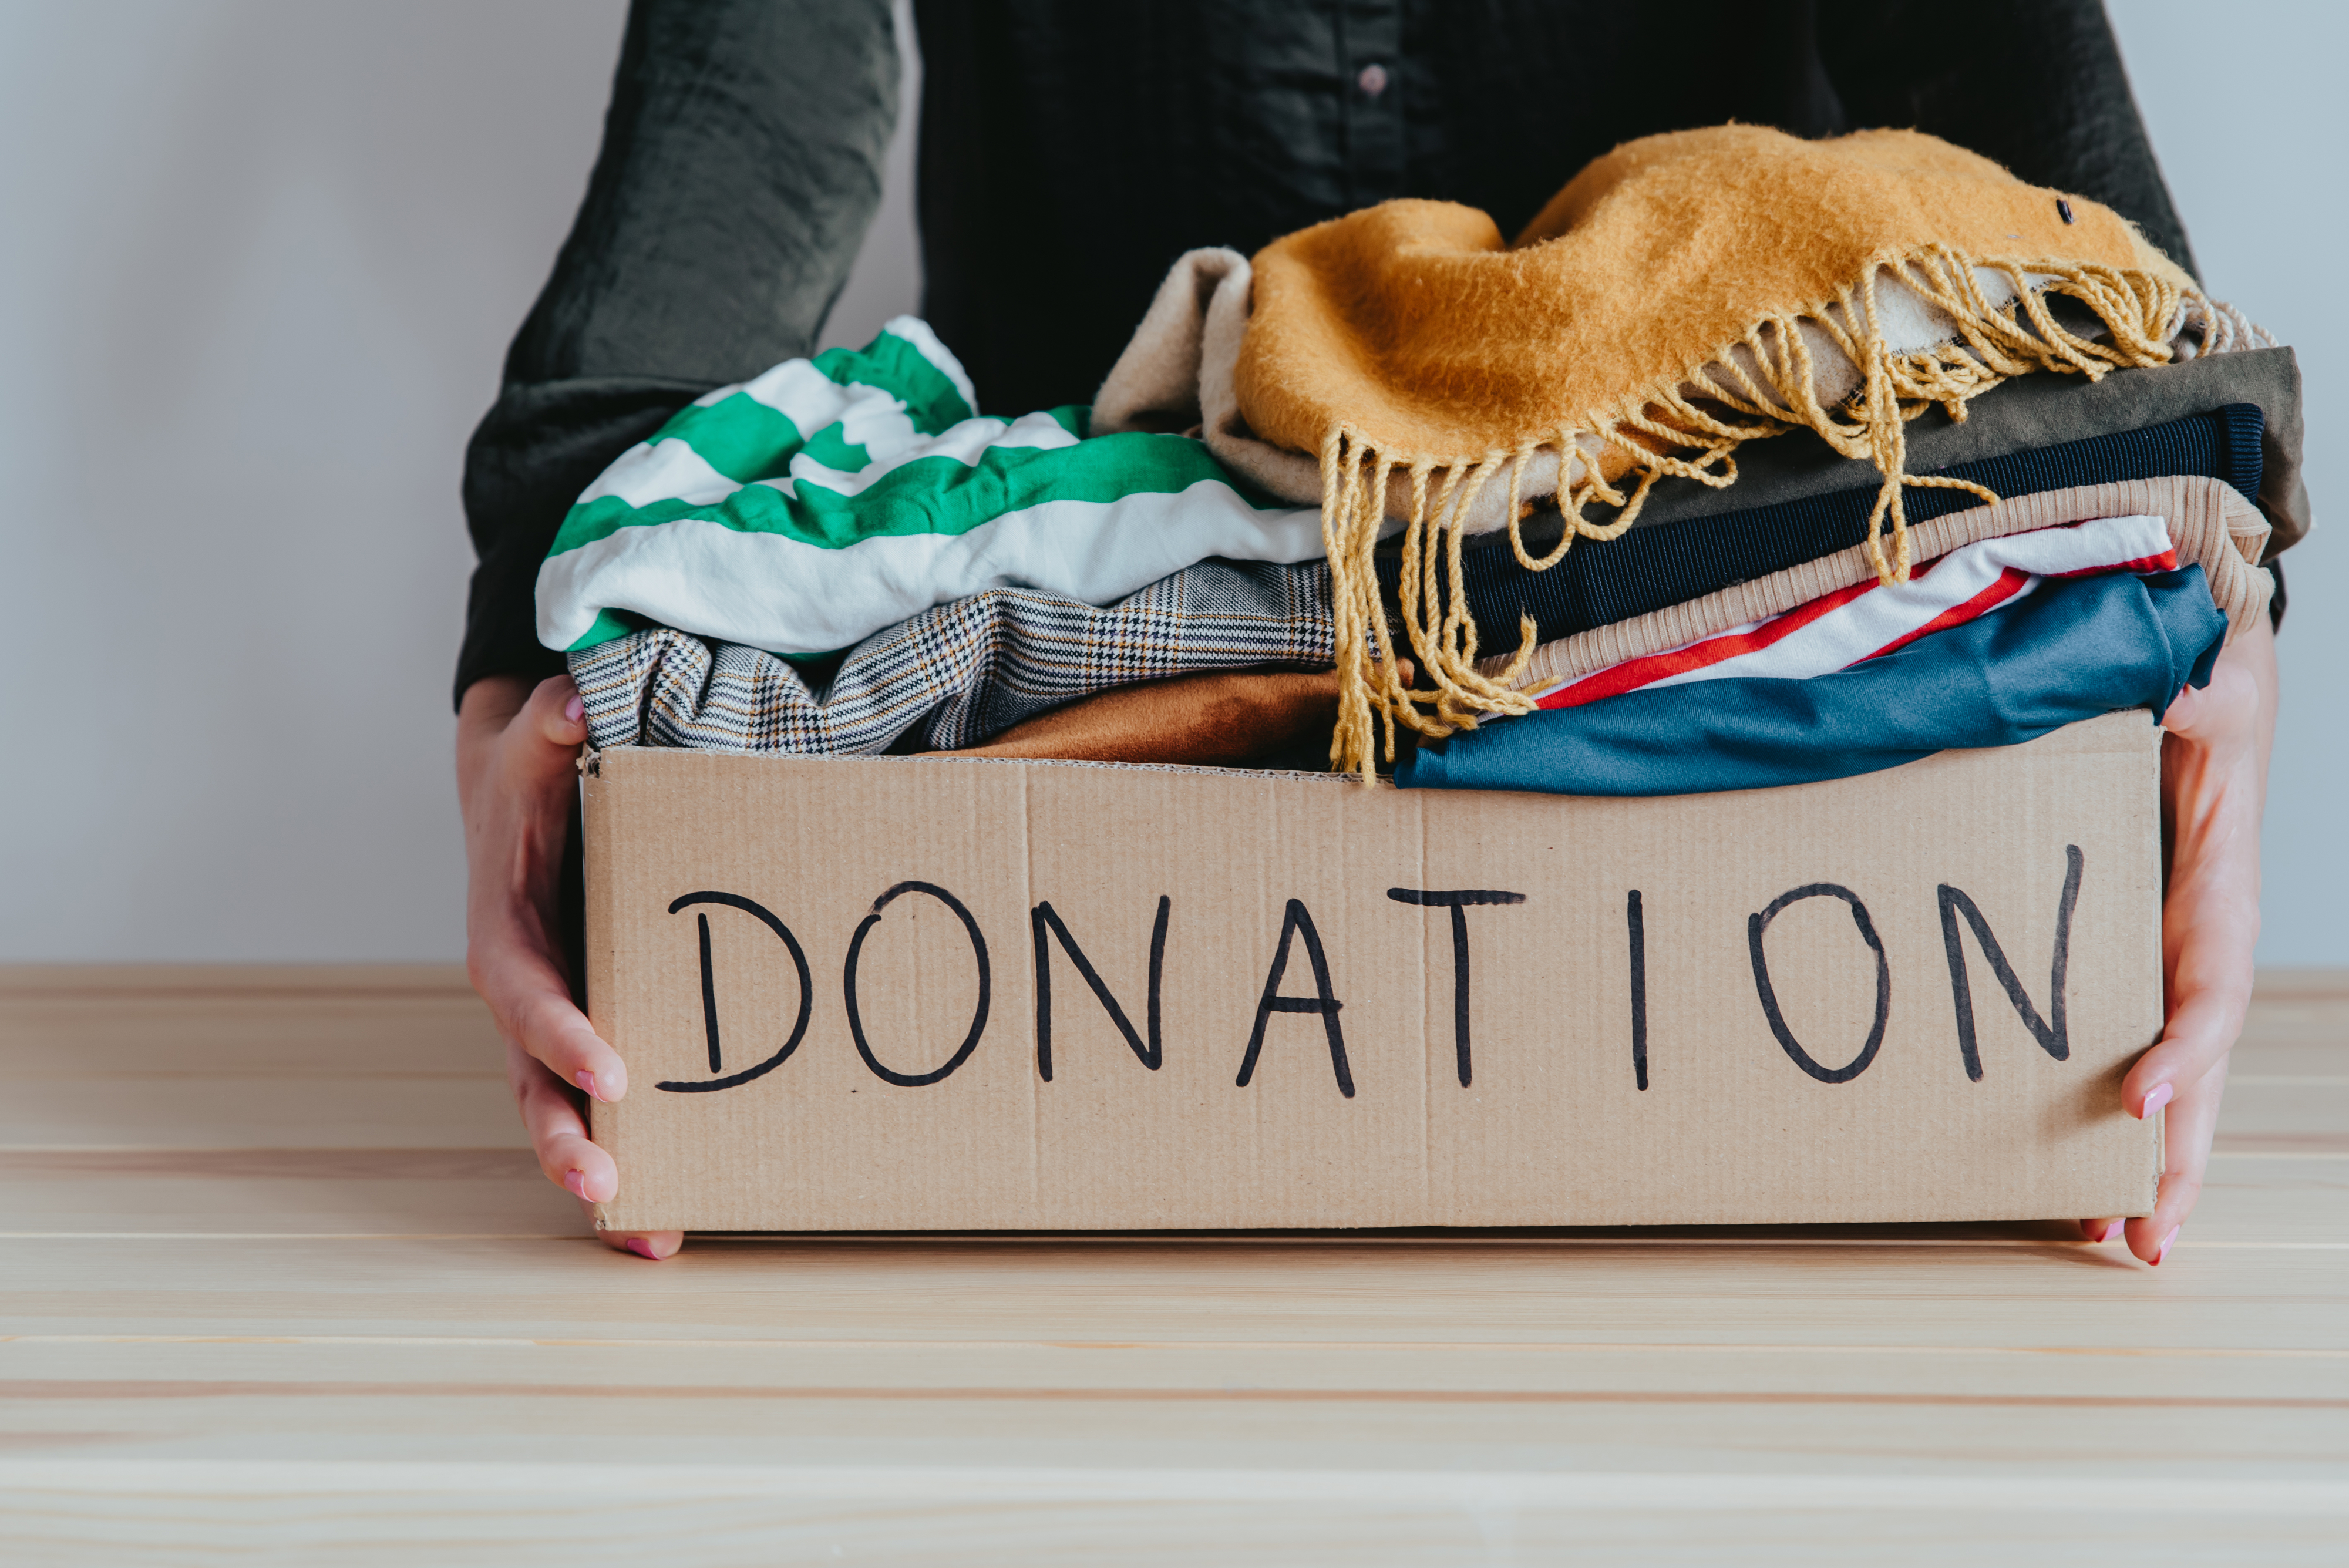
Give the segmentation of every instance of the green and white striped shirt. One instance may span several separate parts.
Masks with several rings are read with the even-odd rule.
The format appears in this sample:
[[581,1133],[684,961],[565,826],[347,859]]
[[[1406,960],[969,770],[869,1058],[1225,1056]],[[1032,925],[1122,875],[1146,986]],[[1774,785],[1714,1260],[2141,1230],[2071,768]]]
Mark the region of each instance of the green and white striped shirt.
[[1292,564],[1323,555],[1319,514],[1242,488],[1195,439],[1127,432],[1087,438],[1087,409],[1071,406],[1006,420],[978,416],[968,377],[923,321],[898,317],[863,351],[837,349],[781,364],[750,381],[708,393],[614,462],[571,508],[537,576],[537,628],[542,641],[557,650],[582,650],[652,624],[794,657],[842,650],[926,608],[992,587],[1029,587],[1103,607],[1207,557]]

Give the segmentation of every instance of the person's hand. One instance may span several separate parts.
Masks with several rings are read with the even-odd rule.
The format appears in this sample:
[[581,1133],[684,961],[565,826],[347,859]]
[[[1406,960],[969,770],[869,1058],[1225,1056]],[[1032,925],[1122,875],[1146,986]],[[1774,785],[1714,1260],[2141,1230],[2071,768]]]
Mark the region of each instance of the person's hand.
[[[589,1138],[582,1112],[586,1094],[612,1103],[626,1093],[626,1066],[574,1003],[556,927],[556,897],[577,775],[574,762],[587,732],[572,680],[562,675],[531,687],[522,677],[491,677],[471,685],[461,701],[457,751],[458,780],[469,867],[467,918],[469,976],[505,1041],[509,1080],[536,1156],[546,1176],[587,1203],[609,1200],[618,1190],[614,1159]],[[652,1259],[669,1257],[682,1243],[680,1232],[605,1232],[607,1244]]]
[[2153,1214],[2126,1221],[2103,1218],[2081,1222],[2091,1241],[2106,1241],[2125,1231],[2129,1251],[2149,1264],[2160,1263],[2199,1197],[2232,1049],[2252,995],[2253,947],[2260,929],[2260,828],[2279,691],[2273,635],[2265,618],[2223,650],[2207,689],[2185,689],[2163,718],[2162,796],[2168,879],[2162,919],[2166,1021],[2162,1038],[2136,1063],[2121,1085],[2124,1108],[2142,1118],[2166,1108],[2164,1166]]

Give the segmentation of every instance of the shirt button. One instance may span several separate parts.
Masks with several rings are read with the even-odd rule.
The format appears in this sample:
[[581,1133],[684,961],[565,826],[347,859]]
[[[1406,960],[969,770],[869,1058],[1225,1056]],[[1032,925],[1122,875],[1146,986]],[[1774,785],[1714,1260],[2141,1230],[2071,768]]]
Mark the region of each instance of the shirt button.
[[1356,78],[1358,87],[1365,96],[1375,99],[1382,93],[1389,85],[1390,78],[1388,71],[1381,64],[1373,63],[1364,67]]

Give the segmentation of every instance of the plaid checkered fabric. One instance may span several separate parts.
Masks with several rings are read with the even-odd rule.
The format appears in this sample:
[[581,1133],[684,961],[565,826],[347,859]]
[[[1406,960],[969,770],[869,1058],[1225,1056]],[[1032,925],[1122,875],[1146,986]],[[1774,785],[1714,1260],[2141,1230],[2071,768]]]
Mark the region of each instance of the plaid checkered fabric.
[[1334,626],[1326,562],[1283,565],[1210,560],[1174,574],[1103,609],[1039,591],[991,588],[924,612],[852,648],[826,689],[818,693],[792,663],[756,648],[705,640],[670,628],[647,629],[571,653],[568,662],[583,700],[593,743],[812,754],[874,753],[909,737],[925,750],[975,746],[1034,715],[1112,687],[1191,672],[1271,665],[1328,666],[1333,660]]

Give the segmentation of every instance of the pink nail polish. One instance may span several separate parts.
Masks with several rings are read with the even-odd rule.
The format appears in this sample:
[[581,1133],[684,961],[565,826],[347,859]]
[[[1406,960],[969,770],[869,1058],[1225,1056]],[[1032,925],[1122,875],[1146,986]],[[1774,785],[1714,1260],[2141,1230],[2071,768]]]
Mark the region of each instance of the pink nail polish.
[[633,1253],[651,1261],[659,1261],[649,1241],[640,1237],[632,1237],[626,1243],[626,1249]]
[[2158,1266],[2166,1257],[2178,1237],[2182,1227],[2174,1227],[2162,1241],[2152,1262],[2152,1266]]
[[2171,1101],[2175,1091],[2169,1083],[2162,1083],[2146,1096],[2140,1119],[2149,1119]]
[[574,1168],[565,1173],[562,1183],[565,1189],[583,1200],[588,1200],[583,1171]]
[[579,696],[574,695],[566,701],[564,711],[566,721],[574,722],[580,721],[584,713],[584,701]]
[[592,1097],[600,1099],[604,1097],[599,1092],[595,1074],[590,1070],[582,1069],[574,1076],[575,1084]]
[[2114,1220],[2107,1222],[2101,1234],[2095,1239],[2100,1243],[2107,1243],[2117,1238],[2123,1232],[2124,1221],[2117,1220]]

